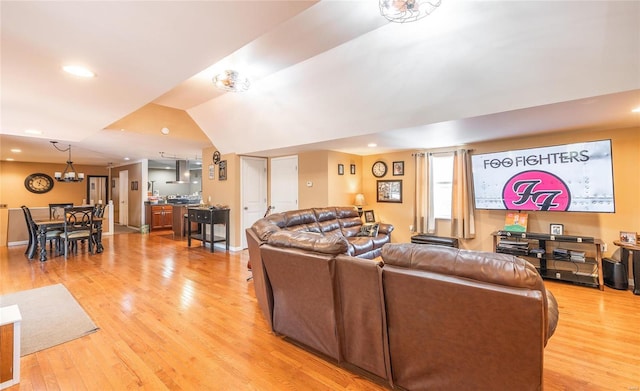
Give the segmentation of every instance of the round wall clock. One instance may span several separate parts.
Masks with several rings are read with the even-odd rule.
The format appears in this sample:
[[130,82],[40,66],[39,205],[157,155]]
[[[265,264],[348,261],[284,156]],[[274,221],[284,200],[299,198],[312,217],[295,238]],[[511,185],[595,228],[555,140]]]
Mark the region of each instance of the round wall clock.
[[219,163],[221,158],[220,153],[219,151],[215,151],[213,154],[213,161],[214,165],[217,165]]
[[374,176],[379,178],[385,176],[387,171],[387,164],[381,161],[377,161],[373,164],[372,168],[372,172]]
[[53,177],[43,173],[35,173],[26,177],[24,184],[27,190],[33,193],[40,194],[46,193],[52,189],[54,185]]

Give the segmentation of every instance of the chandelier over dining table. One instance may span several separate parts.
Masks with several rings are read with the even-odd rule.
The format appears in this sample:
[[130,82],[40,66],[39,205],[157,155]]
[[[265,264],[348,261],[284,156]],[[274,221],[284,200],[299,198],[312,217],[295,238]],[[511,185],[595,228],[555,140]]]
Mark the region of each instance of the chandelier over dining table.
[[78,173],[74,167],[71,158],[71,145],[69,144],[67,148],[63,149],[57,146],[58,141],[51,141],[52,145],[59,151],[64,152],[68,152],[68,159],[66,162],[66,166],[63,172],[55,172],[54,177],[57,181],[62,182],[82,182],[84,179],[84,173]]

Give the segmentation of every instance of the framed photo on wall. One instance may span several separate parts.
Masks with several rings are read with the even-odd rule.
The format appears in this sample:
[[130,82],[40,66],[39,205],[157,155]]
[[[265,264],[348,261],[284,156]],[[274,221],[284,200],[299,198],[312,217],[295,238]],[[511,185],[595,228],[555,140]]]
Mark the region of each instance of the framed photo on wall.
[[404,174],[404,161],[397,161],[393,162],[393,176],[403,176]]
[[227,161],[225,160],[223,160],[219,162],[219,180],[226,180],[227,178]]
[[338,175],[344,175],[344,165],[342,164],[338,164]]
[[402,203],[402,180],[377,180],[377,202],[383,202]]

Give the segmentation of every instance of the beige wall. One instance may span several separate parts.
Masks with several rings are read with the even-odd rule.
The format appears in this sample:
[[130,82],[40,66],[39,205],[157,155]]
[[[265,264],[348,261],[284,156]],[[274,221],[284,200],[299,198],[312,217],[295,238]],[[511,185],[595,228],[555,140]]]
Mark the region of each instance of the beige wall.
[[203,149],[202,186],[202,197],[203,203],[210,205],[227,205],[230,209],[230,238],[229,242],[231,247],[236,247],[240,246],[240,222],[241,218],[240,195],[240,157],[235,154],[226,154],[221,156],[221,160],[226,160],[227,164],[227,180],[219,180],[219,165],[214,166],[214,179],[209,179],[209,165],[212,164],[212,156],[216,149],[215,147]]
[[[363,192],[367,203],[363,209],[375,211],[376,220],[395,225],[392,242],[406,242],[410,240],[415,188],[414,183],[415,172],[412,151],[367,156],[363,157],[331,151],[302,152],[299,156],[299,208],[338,205],[353,205],[355,193]],[[613,241],[618,239],[619,231],[640,231],[640,132],[640,128],[596,132],[576,131],[466,145],[476,153],[484,153],[593,140],[612,139],[616,204],[616,212],[611,214],[595,213],[530,212],[529,232],[548,232],[549,223],[564,223],[565,234],[591,236],[602,239],[607,245],[606,256],[616,250]],[[45,169],[42,164],[10,162],[0,163],[0,203],[14,209],[24,204],[30,206],[45,206],[51,202],[67,202],[81,203],[86,196],[86,183],[74,184],[56,184],[50,193],[38,195],[29,192],[23,187],[26,176],[35,172],[53,173],[58,168],[57,164]],[[240,156],[233,154],[223,155],[222,159],[227,161],[227,181],[219,181],[217,165],[214,180],[208,179],[208,169],[215,147],[204,149],[202,195],[205,203],[226,205],[230,206],[231,232],[230,244],[234,247],[240,246],[240,163]],[[462,241],[463,248],[488,251],[492,249],[492,232],[501,228],[504,223],[504,211],[492,211],[478,210],[476,214],[476,239]],[[376,203],[376,179],[371,172],[371,166],[377,159],[386,162],[389,170],[383,180],[398,179],[403,181],[403,203]],[[130,204],[130,225],[140,225],[142,195],[146,188],[142,183],[141,163],[112,168],[112,177],[117,177],[119,170],[129,169],[129,182],[136,180],[141,184],[138,191],[129,190]],[[0,207],[0,244],[6,244],[7,210]],[[108,175],[105,167],[76,166],[87,175]],[[392,176],[393,161],[404,161],[404,176]],[[438,221],[439,234],[446,235],[448,227],[447,221]],[[337,164],[344,164],[345,174],[340,176],[337,171]],[[356,164],[356,175],[350,175],[349,164]],[[313,187],[306,187],[306,181],[312,181]],[[111,199],[113,188],[108,191]]]
[[[550,223],[564,223],[565,234],[591,236],[602,239],[607,245],[606,257],[610,255],[617,249],[612,242],[618,239],[620,231],[640,231],[640,132],[640,128],[627,129],[593,132],[579,131],[549,134],[531,137],[480,143],[465,146],[477,154],[585,141],[611,139],[613,159],[616,213],[529,212],[528,231],[548,233]],[[394,224],[395,229],[392,235],[392,242],[406,242],[410,240],[414,197],[415,190],[414,185],[415,165],[410,152],[368,156],[364,158],[365,171],[363,179],[364,193],[368,204],[364,209],[373,209],[377,220]],[[395,177],[388,173],[383,179],[403,178],[403,204],[375,203],[376,178],[370,173],[370,167],[377,160],[384,160],[390,168],[393,161],[405,160],[405,177]],[[492,233],[504,226],[505,211],[477,210],[476,215],[476,227],[477,231],[475,239],[462,241],[461,246],[470,249],[488,251],[492,250]],[[438,221],[438,233],[443,236],[448,236],[448,222]]]
[[[298,168],[299,208],[304,209],[319,205],[328,205],[329,201],[328,197],[329,193],[329,176],[327,175],[328,169],[328,151],[315,151],[298,154]],[[311,187],[306,186],[309,181],[313,184]]]
[[[0,245],[7,245],[8,208],[18,208],[23,205],[31,207],[48,207],[48,203],[56,203],[71,202],[79,206],[87,197],[87,181],[75,183],[63,183],[55,182],[51,191],[43,194],[32,193],[25,188],[24,183],[27,176],[34,173],[45,173],[53,177],[53,172],[64,170],[64,164],[54,164],[0,161],[0,205],[7,205],[0,208]],[[109,175],[106,167],[82,165],[74,165],[77,171],[85,173],[85,176],[92,175]]]

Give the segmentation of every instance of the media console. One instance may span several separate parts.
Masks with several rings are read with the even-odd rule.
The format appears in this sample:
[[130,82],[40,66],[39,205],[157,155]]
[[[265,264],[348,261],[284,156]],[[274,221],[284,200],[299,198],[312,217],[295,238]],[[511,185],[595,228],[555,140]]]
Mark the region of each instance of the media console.
[[543,278],[571,282],[577,284],[604,289],[604,285],[602,261],[602,240],[591,237],[572,236],[562,235],[554,235],[539,233],[526,233],[507,231],[497,231],[493,233],[493,248],[494,252],[506,253],[522,257],[534,264]]

